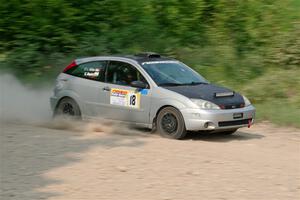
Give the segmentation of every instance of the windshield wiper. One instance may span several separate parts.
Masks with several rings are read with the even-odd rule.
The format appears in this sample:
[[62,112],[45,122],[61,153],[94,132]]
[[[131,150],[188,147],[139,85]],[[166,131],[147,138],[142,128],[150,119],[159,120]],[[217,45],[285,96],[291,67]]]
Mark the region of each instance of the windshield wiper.
[[191,85],[196,85],[205,84],[209,84],[205,82],[197,82],[183,83],[173,83],[169,82],[171,83],[162,83],[158,85],[161,86],[176,86]]
[[184,83],[183,85],[194,85],[207,84],[206,82],[192,82],[188,83]]
[[184,84],[178,83],[162,83],[158,85],[161,86],[179,86]]

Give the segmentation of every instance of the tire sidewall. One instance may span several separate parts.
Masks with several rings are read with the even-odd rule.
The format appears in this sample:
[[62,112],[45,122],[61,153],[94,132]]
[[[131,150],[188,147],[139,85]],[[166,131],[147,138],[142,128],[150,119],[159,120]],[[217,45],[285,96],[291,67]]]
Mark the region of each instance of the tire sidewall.
[[[176,108],[172,107],[165,107],[167,108],[163,108],[159,113],[157,117],[156,124],[156,128],[158,133],[163,137],[175,139],[181,139],[185,137],[186,133],[186,129],[184,119],[181,113]],[[164,116],[168,113],[170,113],[175,116],[175,117],[177,121],[177,128],[175,133],[169,134],[163,129],[161,123],[163,116]]]
[[[59,117],[74,119],[79,120],[81,119],[81,112],[79,107],[75,100],[74,100],[71,98],[65,97],[67,98],[63,98],[59,103],[56,109],[55,108],[54,117]],[[64,107],[65,103],[66,105],[67,103],[72,105],[74,113],[74,115],[64,115],[62,111]]]

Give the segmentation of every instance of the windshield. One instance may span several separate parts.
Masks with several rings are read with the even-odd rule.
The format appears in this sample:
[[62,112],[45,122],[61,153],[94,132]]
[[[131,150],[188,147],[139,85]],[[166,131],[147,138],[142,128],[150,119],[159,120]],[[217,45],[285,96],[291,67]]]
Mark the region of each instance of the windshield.
[[201,76],[182,63],[175,61],[155,61],[151,62],[145,62],[141,64],[144,69],[159,86],[169,86],[186,85],[190,85],[207,83],[207,81]]

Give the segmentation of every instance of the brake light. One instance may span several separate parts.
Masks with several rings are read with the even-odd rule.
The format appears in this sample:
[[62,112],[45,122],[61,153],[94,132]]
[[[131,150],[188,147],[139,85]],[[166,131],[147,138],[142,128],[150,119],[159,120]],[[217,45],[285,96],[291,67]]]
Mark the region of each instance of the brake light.
[[76,63],[75,61],[71,62],[63,71],[64,72],[66,72],[72,68],[78,65]]

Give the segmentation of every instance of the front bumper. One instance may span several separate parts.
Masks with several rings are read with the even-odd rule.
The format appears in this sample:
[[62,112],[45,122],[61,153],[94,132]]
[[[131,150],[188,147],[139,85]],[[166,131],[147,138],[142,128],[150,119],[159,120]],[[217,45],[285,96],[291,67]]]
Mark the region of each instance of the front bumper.
[[[212,110],[190,109],[182,109],[181,112],[184,118],[187,131],[188,130],[194,131],[203,130],[226,130],[235,129],[252,125],[254,123],[255,113],[255,108],[251,105],[243,108],[220,110]],[[234,114],[243,112],[243,116],[239,118],[234,118]]]

